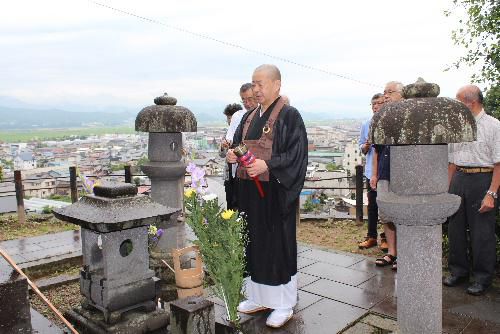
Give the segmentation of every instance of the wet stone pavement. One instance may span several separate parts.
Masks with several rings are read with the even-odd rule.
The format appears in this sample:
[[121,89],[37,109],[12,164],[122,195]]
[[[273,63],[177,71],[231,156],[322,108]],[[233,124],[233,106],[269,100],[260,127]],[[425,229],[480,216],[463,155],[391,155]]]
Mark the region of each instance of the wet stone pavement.
[[[253,316],[241,315],[241,320],[244,329],[248,328],[251,333],[321,334],[342,333],[371,333],[375,329],[384,329],[376,333],[390,333],[394,328],[396,316],[396,299],[397,273],[388,268],[379,268],[374,265],[374,259],[359,255],[299,245],[298,264],[299,301],[292,319],[282,329],[272,329],[265,326],[265,318],[270,313],[262,312]],[[500,290],[492,287],[484,296],[478,297],[471,296],[465,293],[466,284],[455,288],[443,287],[443,333],[481,334],[500,333]],[[43,263],[49,263],[70,257],[81,257],[81,243],[79,231],[69,231],[37,237],[0,242],[0,247],[8,252],[24,268]],[[225,313],[223,303],[215,297],[209,297],[215,304],[216,318],[219,333],[224,333],[224,328],[220,325],[225,323]]]
[[73,231],[68,231],[27,238],[4,241],[0,242],[0,248],[6,251],[17,264],[22,268],[32,267],[80,257],[82,248],[80,232],[78,229]]
[[[283,327],[279,329],[266,328],[265,320],[269,312],[263,312],[253,316],[242,315],[243,329],[248,328],[251,333],[321,334],[344,333],[348,334],[365,333],[386,333],[397,332],[396,323],[396,299],[397,273],[388,268],[375,267],[374,259],[355,254],[337,252],[310,247],[299,245],[298,263],[299,301],[292,319]],[[443,333],[486,334],[500,333],[500,290],[492,288],[483,296],[475,297],[465,293],[466,285],[454,288],[443,287]],[[216,321],[225,324],[223,302],[215,297],[210,298],[216,305]]]

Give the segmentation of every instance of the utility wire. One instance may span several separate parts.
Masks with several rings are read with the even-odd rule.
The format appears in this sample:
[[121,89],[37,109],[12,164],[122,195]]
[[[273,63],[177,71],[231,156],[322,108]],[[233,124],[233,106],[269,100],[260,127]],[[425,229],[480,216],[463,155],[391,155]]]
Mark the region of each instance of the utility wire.
[[143,16],[135,14],[131,12],[110,6],[105,4],[90,0],[87,0],[94,4],[114,11],[123,14],[151,23],[161,25],[168,28],[200,38],[208,40],[227,46],[245,51],[251,53],[263,56],[309,70],[351,81],[368,86],[380,88],[380,85],[369,82],[356,79],[343,74],[336,73],[316,67],[304,64],[282,57],[273,55],[262,51],[252,49],[241,45],[226,41],[204,34],[191,31],[184,28],[165,23],[160,21]]

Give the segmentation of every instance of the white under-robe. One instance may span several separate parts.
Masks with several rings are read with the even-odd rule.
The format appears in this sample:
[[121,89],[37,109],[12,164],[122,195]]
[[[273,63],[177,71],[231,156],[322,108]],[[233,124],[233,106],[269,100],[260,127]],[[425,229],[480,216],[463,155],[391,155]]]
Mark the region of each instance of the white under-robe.
[[293,275],[288,283],[276,286],[272,286],[253,282],[250,277],[245,278],[244,283],[244,292],[247,299],[254,303],[273,309],[288,309],[292,308],[296,305],[297,301],[298,288],[297,287],[297,275]]

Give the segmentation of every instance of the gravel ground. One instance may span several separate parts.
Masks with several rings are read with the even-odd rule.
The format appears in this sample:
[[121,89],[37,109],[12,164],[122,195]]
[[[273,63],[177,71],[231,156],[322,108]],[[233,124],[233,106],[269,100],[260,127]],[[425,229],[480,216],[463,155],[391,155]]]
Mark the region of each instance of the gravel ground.
[[[366,250],[360,250],[358,247],[359,242],[363,241],[367,232],[367,227],[366,223],[359,226],[352,220],[341,220],[337,221],[329,220],[327,221],[302,221],[297,227],[297,240],[304,243],[328,248],[348,252],[362,254],[367,256],[378,257],[384,254],[377,246]],[[379,224],[379,233],[383,232],[382,226]]]
[[[78,305],[79,305],[81,299],[80,290],[80,282],[75,282],[62,286],[61,286],[43,291],[43,293],[47,298],[62,314],[66,311]],[[33,292],[30,297],[32,307],[49,319],[61,328],[65,328],[63,323],[48,306],[44,303],[40,297]]]

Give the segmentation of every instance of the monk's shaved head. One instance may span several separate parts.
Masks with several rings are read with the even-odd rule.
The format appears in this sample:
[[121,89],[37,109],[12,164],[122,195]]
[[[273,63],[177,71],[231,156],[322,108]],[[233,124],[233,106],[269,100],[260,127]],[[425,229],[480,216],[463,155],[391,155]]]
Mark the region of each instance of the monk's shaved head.
[[255,69],[254,73],[259,72],[264,72],[267,74],[268,78],[274,81],[279,80],[281,81],[281,75],[280,71],[275,65],[269,64],[264,64],[262,65],[261,65]]

